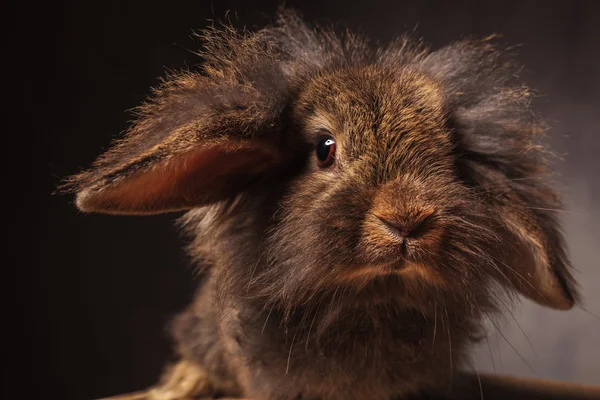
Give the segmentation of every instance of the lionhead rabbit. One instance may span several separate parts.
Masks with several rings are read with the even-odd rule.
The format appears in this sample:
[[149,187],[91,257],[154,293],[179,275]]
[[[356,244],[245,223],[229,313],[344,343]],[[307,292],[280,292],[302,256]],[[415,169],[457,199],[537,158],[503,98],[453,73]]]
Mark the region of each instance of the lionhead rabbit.
[[421,44],[402,37],[383,48],[372,48],[360,37],[308,26],[290,11],[281,12],[276,23],[255,33],[239,32],[229,27],[208,29],[203,33],[205,62],[200,71],[171,74],[138,111],[138,120],[125,136],[95,162],[93,168],[68,180],[81,211],[120,214],[148,214],[188,210],[180,221],[192,238],[190,252],[206,275],[192,305],[174,321],[172,329],[180,361],[168,370],[162,383],[141,396],[150,399],[237,397],[262,399],[391,399],[448,386],[454,372],[467,364],[466,346],[482,336],[481,321],[519,293],[545,306],[560,309],[572,308],[577,296],[558,223],[552,211],[560,207],[558,198],[546,182],[547,152],[537,143],[545,127],[529,110],[530,92],[514,80],[516,67],[486,39],[461,41],[433,52]]

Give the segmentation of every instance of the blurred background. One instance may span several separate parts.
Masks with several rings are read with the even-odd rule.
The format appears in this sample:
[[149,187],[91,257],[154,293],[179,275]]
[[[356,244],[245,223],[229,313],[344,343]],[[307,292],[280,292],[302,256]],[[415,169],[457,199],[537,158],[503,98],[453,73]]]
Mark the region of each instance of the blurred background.
[[[166,70],[197,65],[202,61],[190,51],[199,47],[189,33],[229,14],[234,26],[256,28],[271,21],[280,1],[252,0],[150,2],[106,0],[102,2],[20,2],[9,7],[11,33],[4,38],[16,56],[5,58],[4,64],[16,70],[2,76],[6,86],[17,86],[17,109],[6,116],[17,123],[5,132],[4,169],[6,194],[16,204],[6,210],[14,224],[6,229],[9,256],[5,269],[11,275],[4,281],[14,293],[6,304],[18,322],[2,329],[12,337],[4,343],[3,353],[16,356],[10,366],[27,384],[4,384],[3,390],[18,389],[19,398],[88,399],[140,389],[153,383],[172,350],[163,325],[189,301],[194,282],[188,260],[181,249],[184,243],[172,223],[178,215],[147,217],[116,217],[78,214],[69,196],[52,196],[59,179],[88,166],[127,126],[131,115],[125,111],[139,105]],[[435,48],[469,35],[483,36],[499,32],[508,46],[520,44],[519,59],[526,67],[521,76],[526,83],[540,91],[535,107],[551,122],[550,145],[564,160],[555,166],[560,173],[556,182],[566,198],[568,211],[562,214],[573,260],[586,304],[568,312],[546,310],[525,300],[521,310],[497,323],[502,335],[490,325],[490,340],[475,348],[475,364],[482,370],[586,383],[600,383],[600,11],[600,1],[439,1],[327,0],[312,3],[288,0],[287,6],[300,9],[307,19],[360,31],[382,43],[405,31],[415,31]]]

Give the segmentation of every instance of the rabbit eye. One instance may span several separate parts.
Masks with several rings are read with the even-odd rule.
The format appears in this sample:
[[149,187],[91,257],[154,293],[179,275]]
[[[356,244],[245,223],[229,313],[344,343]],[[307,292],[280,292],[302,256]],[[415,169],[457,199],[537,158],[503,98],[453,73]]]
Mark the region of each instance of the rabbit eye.
[[316,154],[319,162],[319,166],[323,168],[331,166],[334,163],[335,159],[336,144],[334,139],[331,137],[325,137],[320,140],[317,146],[316,150]]

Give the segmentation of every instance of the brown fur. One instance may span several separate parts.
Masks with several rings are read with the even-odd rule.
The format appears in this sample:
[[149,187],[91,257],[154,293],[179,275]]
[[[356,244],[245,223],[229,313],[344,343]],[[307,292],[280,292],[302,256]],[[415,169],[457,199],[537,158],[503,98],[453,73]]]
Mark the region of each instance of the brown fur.
[[[172,325],[182,364],[205,380],[182,395],[154,394],[152,398],[222,395],[267,399],[384,399],[448,387],[454,370],[465,367],[467,345],[481,336],[480,321],[519,292],[546,306],[569,309],[577,297],[558,223],[551,211],[561,205],[546,182],[548,154],[538,141],[545,126],[529,112],[530,92],[514,80],[515,67],[487,39],[460,42],[433,52],[405,37],[382,49],[372,49],[364,39],[348,34],[340,37],[325,29],[308,27],[293,12],[281,12],[278,23],[255,33],[237,32],[228,27],[205,31],[204,69],[170,76],[139,112],[139,119],[126,136],[96,162],[94,168],[72,178],[67,186],[78,193],[77,204],[84,211],[137,214],[189,209],[180,222],[193,239],[188,249],[207,276],[193,304]],[[334,166],[320,169],[313,150],[324,134],[334,137],[338,146]],[[420,227],[410,237],[401,239],[390,226]]]

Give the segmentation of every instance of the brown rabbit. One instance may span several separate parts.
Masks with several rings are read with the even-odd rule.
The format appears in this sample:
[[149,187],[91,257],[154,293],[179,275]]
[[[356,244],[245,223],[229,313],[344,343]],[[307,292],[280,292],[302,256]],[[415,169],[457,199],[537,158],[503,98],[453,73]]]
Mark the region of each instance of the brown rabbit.
[[384,48],[372,49],[362,37],[307,26],[294,13],[283,11],[275,24],[254,33],[238,32],[229,27],[209,29],[203,33],[205,62],[200,72],[183,72],[169,76],[148,102],[140,107],[138,120],[122,140],[97,160],[92,169],[71,178],[67,186],[77,193],[76,204],[82,211],[118,214],[149,214],[187,210],[180,223],[193,238],[189,250],[206,276],[192,305],[174,321],[172,329],[180,361],[166,372],[163,382],[138,397],[146,399],[189,399],[232,397],[273,400],[312,399],[401,399],[419,392],[447,390],[455,372],[467,366],[467,346],[482,337],[481,321],[519,293],[553,309],[569,309],[578,298],[558,222],[550,210],[560,208],[559,200],[547,183],[547,152],[538,142],[546,127],[529,111],[530,91],[514,81],[517,67],[492,45],[490,39],[462,41],[432,52],[422,44],[402,37]]

